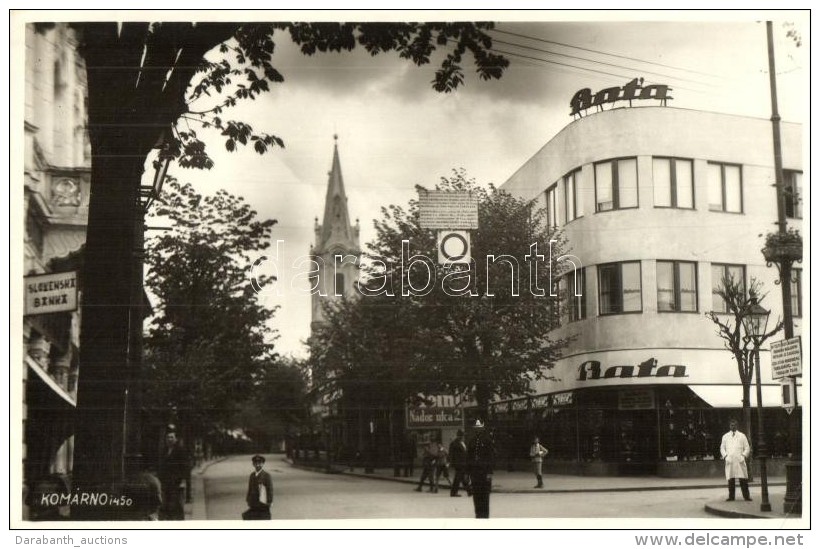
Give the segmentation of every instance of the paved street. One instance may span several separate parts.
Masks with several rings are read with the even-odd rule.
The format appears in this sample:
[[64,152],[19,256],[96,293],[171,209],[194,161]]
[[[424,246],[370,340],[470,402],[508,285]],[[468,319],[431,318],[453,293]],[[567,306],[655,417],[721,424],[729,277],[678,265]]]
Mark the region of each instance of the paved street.
[[[275,496],[272,511],[274,519],[336,519],[441,518],[452,519],[473,517],[472,501],[469,497],[451,498],[445,489],[436,494],[414,492],[411,484],[338,474],[330,475],[296,468],[278,456],[270,456],[265,468],[272,474]],[[709,519],[714,517],[704,512],[704,503],[723,494],[720,488],[711,487],[696,489],[546,493],[493,493],[491,500],[491,517],[496,518],[681,518]],[[204,515],[190,517],[199,520],[237,520],[246,507],[244,501],[248,475],[251,469],[249,456],[239,456],[212,464],[202,475],[200,485],[205,494],[205,505],[199,507]]]

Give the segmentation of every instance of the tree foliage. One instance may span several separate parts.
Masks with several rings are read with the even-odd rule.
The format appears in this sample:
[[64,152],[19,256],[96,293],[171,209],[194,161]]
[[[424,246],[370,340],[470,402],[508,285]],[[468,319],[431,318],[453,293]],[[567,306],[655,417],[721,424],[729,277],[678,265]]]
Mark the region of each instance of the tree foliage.
[[[726,349],[730,351],[735,359],[742,388],[742,404],[746,433],[750,432],[751,420],[750,390],[754,372],[753,339],[745,332],[744,320],[750,316],[753,307],[766,297],[762,292],[762,285],[759,281],[752,279],[747,290],[744,280],[737,280],[732,276],[724,276],[721,280],[716,292],[726,305],[726,313],[711,311],[704,314],[714,323]],[[758,338],[759,345],[779,332],[783,327],[783,321],[778,319],[773,329]]]
[[[370,267],[361,290],[364,296],[330,311],[326,332],[319,334],[310,351],[322,381],[335,389],[345,389],[345,382],[357,381],[379,389],[368,393],[386,395],[386,388],[395,387],[390,397],[403,399],[439,393],[472,396],[483,410],[494,396],[505,397],[529,392],[531,381],[546,377],[568,341],[551,338],[550,332],[558,323],[558,307],[549,292],[563,266],[558,260],[567,244],[559,234],[548,232],[542,213],[530,204],[493,187],[485,191],[461,170],[455,170],[450,178],[442,178],[438,190],[468,191],[478,195],[480,229],[471,232],[473,262],[468,270],[437,265],[435,232],[420,228],[418,201],[411,201],[407,209],[394,205],[383,209],[383,218],[375,223],[377,236],[369,246]],[[404,287],[424,288],[429,278],[426,268],[406,268],[414,256],[430,257],[434,283],[426,295],[401,295]],[[385,290],[379,295],[370,295],[377,287]],[[543,256],[536,266],[536,253]]]
[[[146,285],[158,300],[147,341],[146,398],[156,410],[176,410],[176,421],[200,433],[213,425],[227,422],[238,405],[265,375],[265,366],[275,359],[272,329],[267,325],[275,311],[260,304],[250,282],[251,259],[248,254],[267,248],[275,220],[258,220],[257,215],[244,200],[222,190],[209,197],[195,192],[190,184],[180,184],[173,179],[156,213],[170,220],[173,230],[149,240],[147,261],[150,267]],[[269,280],[259,279],[262,287]]]

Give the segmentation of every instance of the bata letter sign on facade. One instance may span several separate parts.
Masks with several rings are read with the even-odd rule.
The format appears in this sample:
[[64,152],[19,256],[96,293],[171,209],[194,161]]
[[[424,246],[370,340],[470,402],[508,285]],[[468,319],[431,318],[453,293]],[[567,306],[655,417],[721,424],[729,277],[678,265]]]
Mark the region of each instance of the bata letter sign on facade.
[[54,273],[25,277],[25,315],[33,315],[71,311],[77,310],[77,271],[70,272]]
[[643,87],[644,78],[635,78],[622,87],[613,87],[600,90],[593,96],[589,88],[580,89],[573,97],[570,103],[572,116],[580,116],[582,111],[586,111],[593,107],[597,107],[599,111],[603,110],[603,105],[607,103],[614,103],[618,101],[629,101],[631,106],[631,100],[659,100],[664,107],[668,99],[673,99],[669,93],[671,89],[666,85],[660,84]]

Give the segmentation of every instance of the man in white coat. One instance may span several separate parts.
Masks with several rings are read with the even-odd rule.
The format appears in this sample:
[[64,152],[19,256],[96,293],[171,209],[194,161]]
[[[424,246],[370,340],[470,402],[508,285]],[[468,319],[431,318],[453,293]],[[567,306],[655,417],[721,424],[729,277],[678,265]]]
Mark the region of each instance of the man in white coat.
[[739,479],[744,500],[751,501],[748,484],[748,477],[747,460],[750,456],[751,450],[747,437],[741,432],[737,430],[738,424],[737,420],[731,419],[729,425],[730,431],[723,435],[720,448],[722,457],[725,463],[725,473],[728,484],[729,496],[726,501],[733,501],[735,497],[735,478]]

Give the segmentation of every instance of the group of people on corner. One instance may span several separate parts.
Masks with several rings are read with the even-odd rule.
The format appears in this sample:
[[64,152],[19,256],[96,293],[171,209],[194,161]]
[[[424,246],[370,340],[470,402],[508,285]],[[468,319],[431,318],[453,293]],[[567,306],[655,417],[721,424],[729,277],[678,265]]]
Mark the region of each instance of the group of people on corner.
[[[469,442],[465,442],[463,430],[458,430],[456,437],[449,445],[449,451],[445,450],[440,441],[435,439],[425,446],[422,461],[422,473],[415,491],[422,491],[425,481],[429,482],[429,492],[438,492],[439,482],[443,476],[449,484],[451,497],[461,497],[459,491],[462,486],[469,496],[473,498],[476,518],[489,518],[489,501],[495,457],[494,443],[481,420],[476,420],[474,427],[474,435]],[[449,476],[449,466],[454,468],[453,480]]]

